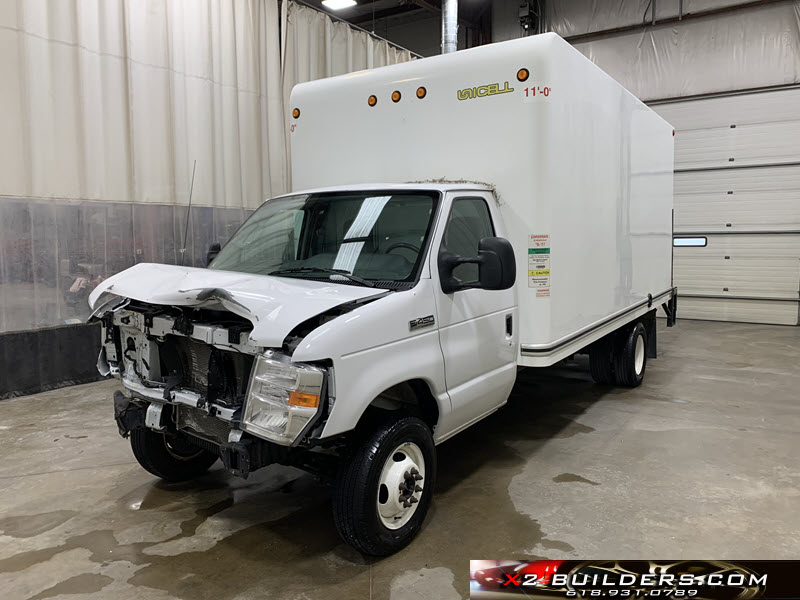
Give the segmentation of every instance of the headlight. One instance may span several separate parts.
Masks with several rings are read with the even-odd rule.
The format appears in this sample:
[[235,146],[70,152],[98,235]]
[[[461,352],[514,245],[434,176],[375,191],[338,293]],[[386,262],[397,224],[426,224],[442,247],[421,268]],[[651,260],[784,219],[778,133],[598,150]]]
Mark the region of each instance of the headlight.
[[318,410],[324,377],[324,370],[313,366],[290,363],[287,357],[271,353],[257,358],[250,385],[243,418],[243,429],[256,435],[283,445],[291,445]]

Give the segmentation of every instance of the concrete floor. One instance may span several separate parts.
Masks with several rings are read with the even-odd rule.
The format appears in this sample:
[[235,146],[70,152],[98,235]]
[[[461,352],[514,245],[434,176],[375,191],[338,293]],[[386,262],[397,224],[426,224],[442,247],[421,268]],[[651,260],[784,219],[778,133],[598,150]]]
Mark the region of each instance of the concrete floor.
[[605,388],[591,383],[585,359],[553,369],[524,371],[507,407],[439,448],[440,479],[434,504],[420,537],[401,553],[381,560],[365,558],[339,541],[330,516],[329,491],[298,470],[280,467],[265,468],[246,481],[228,476],[217,467],[200,481],[169,486],[156,480],[135,463],[127,443],[116,434],[110,400],[115,380],[0,402],[0,595],[4,600],[53,598],[178,599],[316,598],[456,599],[468,596],[469,559],[560,558],[796,558],[800,553],[800,392],[800,328],[684,321],[660,332],[661,357],[649,365],[644,385],[635,390]]

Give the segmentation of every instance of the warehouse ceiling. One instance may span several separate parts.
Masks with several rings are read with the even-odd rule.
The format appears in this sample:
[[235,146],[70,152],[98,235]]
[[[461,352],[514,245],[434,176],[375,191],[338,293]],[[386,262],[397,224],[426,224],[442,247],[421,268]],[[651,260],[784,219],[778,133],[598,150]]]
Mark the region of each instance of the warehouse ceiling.
[[[327,9],[320,0],[304,0],[307,4],[370,31],[373,22],[403,17],[405,21],[409,21],[416,17],[420,19],[428,19],[433,15],[441,14],[442,0],[358,0],[358,4],[352,7],[335,11]],[[479,30],[486,27],[488,17],[491,12],[491,2],[487,0],[460,0],[458,9],[459,13],[459,21],[461,26]]]

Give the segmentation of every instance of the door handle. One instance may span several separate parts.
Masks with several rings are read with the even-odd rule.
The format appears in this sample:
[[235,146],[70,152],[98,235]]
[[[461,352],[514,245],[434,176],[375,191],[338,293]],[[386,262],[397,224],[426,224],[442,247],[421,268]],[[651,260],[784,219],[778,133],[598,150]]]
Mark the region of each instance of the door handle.
[[505,322],[505,328],[506,334],[509,338],[513,337],[513,318],[511,314],[506,315]]

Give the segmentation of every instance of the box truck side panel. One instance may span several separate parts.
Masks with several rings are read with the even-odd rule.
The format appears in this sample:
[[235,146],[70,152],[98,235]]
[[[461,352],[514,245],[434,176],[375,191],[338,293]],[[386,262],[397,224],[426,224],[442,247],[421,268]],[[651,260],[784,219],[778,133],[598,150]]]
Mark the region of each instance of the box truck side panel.
[[547,349],[670,287],[673,128],[557,35],[546,34],[299,85],[292,92],[291,109],[297,108],[300,116],[291,119],[293,190],[363,183],[402,183],[424,181],[474,181],[494,185],[506,228],[496,233],[511,240],[516,253],[521,348]]
[[[539,105],[540,122],[535,123],[536,162],[528,196],[534,196],[535,202],[506,200],[506,221],[518,258],[518,272],[529,276],[518,281],[521,321],[521,348],[553,351],[567,340],[652,295],[657,296],[670,288],[673,140],[672,127],[571,46],[556,37],[547,52],[550,59],[546,82],[552,89],[548,98]],[[549,249],[549,260],[537,261],[540,243]],[[528,251],[528,266],[520,261],[520,249]],[[513,189],[522,198],[526,192],[518,183]]]

